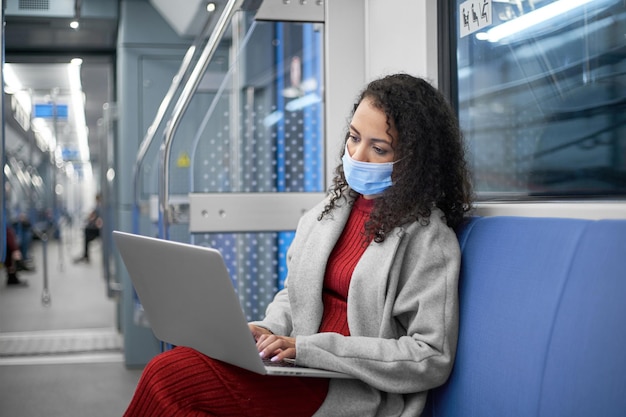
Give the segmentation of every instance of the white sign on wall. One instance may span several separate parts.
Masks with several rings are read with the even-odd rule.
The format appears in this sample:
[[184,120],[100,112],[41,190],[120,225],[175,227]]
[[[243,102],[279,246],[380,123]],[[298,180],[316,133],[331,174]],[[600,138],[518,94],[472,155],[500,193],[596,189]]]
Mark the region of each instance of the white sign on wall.
[[470,34],[484,29],[492,24],[492,0],[469,0],[460,4],[459,9],[460,36],[461,38]]

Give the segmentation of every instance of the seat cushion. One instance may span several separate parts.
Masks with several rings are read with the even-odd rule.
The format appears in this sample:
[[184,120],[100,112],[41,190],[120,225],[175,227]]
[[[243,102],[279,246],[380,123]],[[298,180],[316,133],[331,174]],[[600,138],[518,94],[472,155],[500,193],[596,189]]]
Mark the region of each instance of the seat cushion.
[[582,236],[570,269],[568,281],[559,300],[559,306],[547,352],[539,416],[592,416],[614,417],[626,415],[626,221],[603,220],[589,223]]
[[462,264],[460,284],[460,333],[455,367],[448,383],[431,394],[432,415],[441,416],[487,417],[492,416],[535,416],[540,408],[544,371],[556,318],[561,311],[560,302],[571,266],[577,255],[578,248],[589,222],[584,220],[511,217],[474,218],[459,234],[462,251]]

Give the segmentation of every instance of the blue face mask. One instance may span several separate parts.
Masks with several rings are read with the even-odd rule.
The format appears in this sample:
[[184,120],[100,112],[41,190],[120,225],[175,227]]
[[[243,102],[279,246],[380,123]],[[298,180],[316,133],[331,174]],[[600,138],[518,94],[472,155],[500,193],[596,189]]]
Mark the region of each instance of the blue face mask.
[[392,181],[391,176],[393,169],[394,162],[384,163],[373,163],[357,161],[351,157],[346,146],[344,154],[342,158],[344,174],[349,186],[357,192],[363,195],[376,195],[381,193],[392,185]]

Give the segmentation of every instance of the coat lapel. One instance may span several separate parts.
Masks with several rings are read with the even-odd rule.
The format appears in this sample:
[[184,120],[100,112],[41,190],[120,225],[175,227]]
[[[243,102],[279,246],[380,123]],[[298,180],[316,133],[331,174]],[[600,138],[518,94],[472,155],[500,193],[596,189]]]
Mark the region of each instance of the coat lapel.
[[[290,265],[289,278],[290,298],[294,323],[294,329],[299,334],[312,334],[318,331],[323,311],[323,306],[321,297],[326,266],[329,257],[347,222],[352,206],[344,203],[341,207],[337,207],[332,213],[332,217],[323,219],[315,224],[311,231],[307,231],[306,237],[298,251],[298,260]],[[307,312],[305,317],[302,312]]]

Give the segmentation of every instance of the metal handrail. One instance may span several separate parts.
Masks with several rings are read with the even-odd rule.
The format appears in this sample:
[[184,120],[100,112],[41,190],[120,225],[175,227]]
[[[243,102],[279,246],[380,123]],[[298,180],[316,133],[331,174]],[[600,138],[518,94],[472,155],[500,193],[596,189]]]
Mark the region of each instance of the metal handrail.
[[169,162],[173,136],[178,128],[183,115],[189,106],[191,99],[199,84],[217,48],[219,42],[222,38],[227,28],[229,23],[236,12],[239,11],[246,0],[229,0],[224,9],[198,61],[195,66],[189,79],[185,85],[173,110],[172,115],[165,128],[164,139],[161,150],[160,171],[159,213],[160,218],[159,227],[159,237],[168,239],[169,217],[169,205],[167,199],[169,192]]
[[[256,26],[257,22],[255,20],[250,26],[245,36],[240,45],[234,48],[238,51],[231,64],[231,68],[229,69],[217,90],[215,95],[192,141],[190,159],[194,161],[197,148],[200,142],[203,133],[218,104],[219,99],[229,87],[231,82],[229,78],[233,76],[234,69],[233,66],[239,61],[239,57],[241,53],[246,46]],[[189,177],[190,189],[192,192],[195,188],[195,177],[191,171]],[[233,32],[237,32],[237,30],[233,30]]]
[[[140,173],[146,153],[152,144],[156,133],[159,127],[162,123],[165,115],[176,93],[186,76],[191,66],[194,55],[206,38],[212,22],[214,14],[210,13],[203,27],[190,46],[184,56],[178,71],[173,78],[170,86],[158,109],[154,119],[147,131],[140,145],[133,170],[133,196],[134,208],[138,211],[140,200]],[[138,224],[133,219],[133,228],[138,229]],[[132,231],[138,233],[137,229]]]

